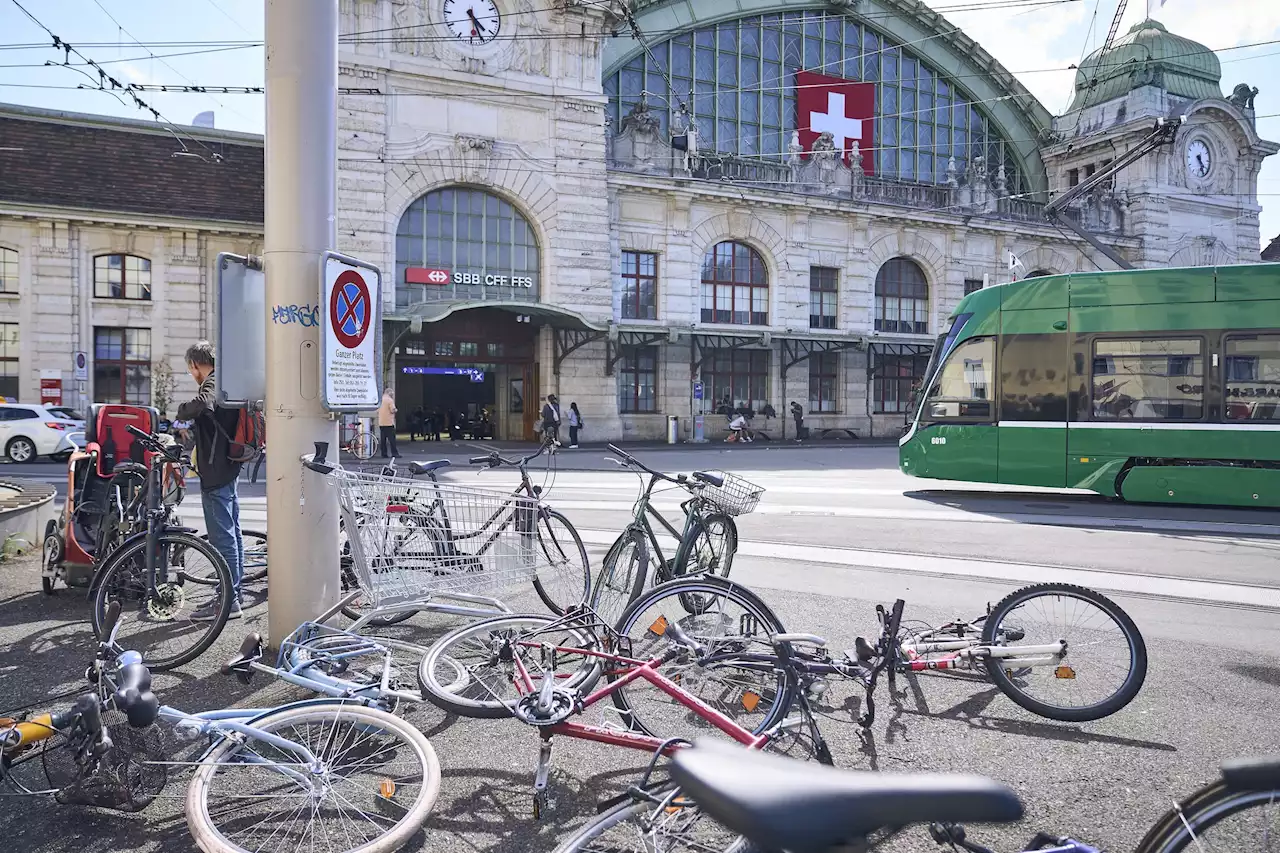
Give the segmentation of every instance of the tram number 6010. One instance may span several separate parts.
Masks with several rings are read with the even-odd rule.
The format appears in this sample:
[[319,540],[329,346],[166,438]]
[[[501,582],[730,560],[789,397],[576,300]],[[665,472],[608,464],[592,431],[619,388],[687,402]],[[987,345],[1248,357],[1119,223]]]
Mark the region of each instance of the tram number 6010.
[[947,441],[946,437],[942,436],[933,436],[930,440],[932,445],[945,445]]

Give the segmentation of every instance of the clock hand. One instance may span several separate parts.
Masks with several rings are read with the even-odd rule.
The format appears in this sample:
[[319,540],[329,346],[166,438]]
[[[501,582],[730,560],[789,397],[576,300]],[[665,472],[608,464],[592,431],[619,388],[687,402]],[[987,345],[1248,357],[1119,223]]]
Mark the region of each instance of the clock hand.
[[474,26],[481,32],[487,32],[487,30],[480,22],[472,9],[468,7],[467,14]]

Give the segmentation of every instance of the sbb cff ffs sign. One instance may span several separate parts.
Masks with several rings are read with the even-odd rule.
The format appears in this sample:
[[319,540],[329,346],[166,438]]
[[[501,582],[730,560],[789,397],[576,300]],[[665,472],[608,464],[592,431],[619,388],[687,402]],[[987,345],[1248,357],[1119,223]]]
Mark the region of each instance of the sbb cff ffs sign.
[[459,272],[433,268],[421,268],[411,267],[406,269],[405,276],[406,283],[440,286],[453,285],[500,287],[533,288],[533,277],[496,274]]

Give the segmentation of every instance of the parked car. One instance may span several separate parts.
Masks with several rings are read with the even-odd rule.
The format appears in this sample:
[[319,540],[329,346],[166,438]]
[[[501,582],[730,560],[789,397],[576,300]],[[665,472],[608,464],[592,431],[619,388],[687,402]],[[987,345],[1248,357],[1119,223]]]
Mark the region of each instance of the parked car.
[[65,407],[30,404],[0,403],[0,448],[10,461],[19,463],[33,461],[41,455],[66,460],[76,447],[74,435],[84,433],[85,421],[68,417],[77,413]]

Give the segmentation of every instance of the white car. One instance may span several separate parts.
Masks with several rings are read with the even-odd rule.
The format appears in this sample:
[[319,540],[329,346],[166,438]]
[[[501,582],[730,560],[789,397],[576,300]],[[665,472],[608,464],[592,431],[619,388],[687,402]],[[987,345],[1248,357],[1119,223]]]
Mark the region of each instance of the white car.
[[66,407],[32,404],[0,403],[0,450],[11,462],[22,463],[33,461],[40,456],[66,457],[77,448],[76,438],[83,435],[85,421],[75,418],[76,412]]

